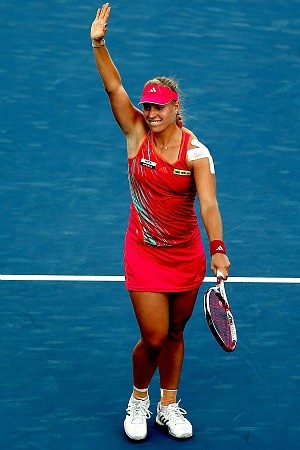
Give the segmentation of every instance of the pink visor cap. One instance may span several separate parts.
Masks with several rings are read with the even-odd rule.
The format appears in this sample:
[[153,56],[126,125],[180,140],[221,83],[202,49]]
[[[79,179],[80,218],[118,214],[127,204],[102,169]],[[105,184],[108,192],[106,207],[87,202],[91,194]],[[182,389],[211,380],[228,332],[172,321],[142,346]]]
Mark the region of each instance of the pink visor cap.
[[151,103],[161,105],[165,105],[169,103],[173,100],[178,101],[178,95],[176,92],[165,86],[156,84],[147,84],[144,88],[142,94],[139,104],[146,103]]

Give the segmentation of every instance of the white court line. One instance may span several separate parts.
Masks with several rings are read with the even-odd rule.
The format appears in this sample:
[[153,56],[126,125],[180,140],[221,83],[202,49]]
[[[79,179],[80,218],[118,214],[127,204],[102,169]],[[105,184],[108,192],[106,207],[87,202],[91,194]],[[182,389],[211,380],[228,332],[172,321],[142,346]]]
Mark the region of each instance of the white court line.
[[[65,275],[6,275],[0,274],[0,280],[3,281],[60,281],[83,282],[124,282],[125,279],[124,276],[87,276]],[[283,283],[300,284],[300,278],[288,278],[266,277],[230,277],[226,282],[233,283]],[[217,278],[213,277],[205,277],[203,282],[215,282]]]

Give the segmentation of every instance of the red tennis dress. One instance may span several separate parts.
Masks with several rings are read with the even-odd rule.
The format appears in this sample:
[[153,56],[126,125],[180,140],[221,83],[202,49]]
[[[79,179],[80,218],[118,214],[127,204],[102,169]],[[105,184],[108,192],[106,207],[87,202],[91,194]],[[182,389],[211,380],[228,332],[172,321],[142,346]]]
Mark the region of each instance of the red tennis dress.
[[196,188],[192,173],[188,169],[186,162],[186,155],[190,138],[190,134],[182,129],[182,137],[178,159],[175,163],[170,163],[162,158],[155,150],[152,132],[148,133],[141,145],[136,156],[128,159],[128,175],[132,201],[128,227],[126,234],[124,251],[125,283],[128,290],[144,292],[180,292],[193,289],[201,285],[206,272],[206,259],[194,206],[196,193]]

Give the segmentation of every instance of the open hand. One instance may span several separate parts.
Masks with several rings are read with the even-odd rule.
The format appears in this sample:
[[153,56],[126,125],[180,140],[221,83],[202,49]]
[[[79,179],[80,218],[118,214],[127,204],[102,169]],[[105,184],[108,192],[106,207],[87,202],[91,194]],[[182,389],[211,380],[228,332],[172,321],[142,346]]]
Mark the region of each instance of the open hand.
[[107,23],[110,13],[110,9],[109,3],[105,3],[101,8],[97,10],[96,16],[91,26],[91,39],[94,40],[98,41],[102,39],[105,35],[107,30]]

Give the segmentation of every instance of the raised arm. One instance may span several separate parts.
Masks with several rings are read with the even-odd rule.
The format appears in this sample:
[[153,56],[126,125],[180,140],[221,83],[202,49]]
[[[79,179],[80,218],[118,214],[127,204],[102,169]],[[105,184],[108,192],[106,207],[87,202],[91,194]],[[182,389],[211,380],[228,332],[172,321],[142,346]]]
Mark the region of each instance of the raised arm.
[[96,16],[91,27],[91,33],[92,45],[94,48],[94,55],[97,68],[105,89],[108,95],[113,113],[118,123],[125,135],[131,139],[138,140],[135,136],[140,133],[140,127],[143,131],[145,127],[144,119],[141,111],[132,104],[123,86],[120,75],[107,50],[104,37],[107,31],[107,24],[111,10],[109,3],[105,3],[101,8],[97,10]]

